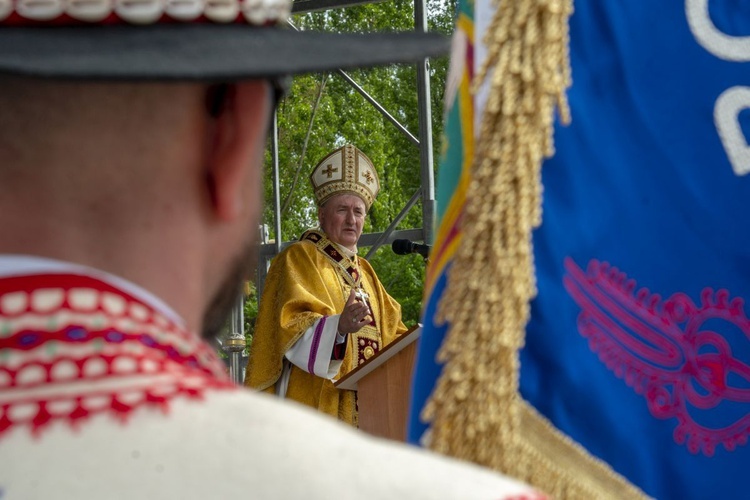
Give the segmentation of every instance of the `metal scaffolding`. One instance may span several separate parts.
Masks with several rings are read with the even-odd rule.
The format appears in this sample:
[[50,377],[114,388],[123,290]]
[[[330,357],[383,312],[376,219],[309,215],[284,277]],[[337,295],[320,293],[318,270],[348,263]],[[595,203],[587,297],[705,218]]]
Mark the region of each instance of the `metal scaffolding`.
[[[425,59],[417,64],[418,135],[414,135],[395,118],[344,71],[337,69],[337,74],[350,84],[360,95],[413,143],[420,150],[420,186],[389,226],[383,232],[362,234],[358,245],[370,248],[365,258],[370,258],[381,246],[399,238],[431,243],[433,239],[433,222],[435,210],[431,98],[429,75],[429,60]],[[281,241],[281,217],[279,179],[278,126],[277,118],[274,113],[272,130],[270,136],[273,167],[273,186],[274,232],[276,236],[273,242],[269,242],[267,228],[261,227],[257,280],[258,298],[262,292],[270,260],[293,241]],[[239,361],[243,349],[238,346],[239,338],[244,339],[242,313],[235,310],[232,317],[230,338],[232,342],[223,346],[230,358],[231,376],[236,383],[241,383],[243,376]],[[296,14],[348,7],[373,2],[369,0],[294,0],[292,12]],[[423,228],[396,229],[408,212],[421,198]],[[414,0],[415,32],[427,32],[427,14],[425,0]],[[239,300],[237,306],[241,309],[242,305]]]
[[[381,245],[390,243],[397,238],[405,238],[420,241],[431,242],[434,213],[435,196],[434,187],[432,128],[431,113],[431,100],[429,76],[429,61],[426,59],[417,64],[417,94],[419,131],[416,137],[406,128],[344,71],[337,70],[337,74],[350,84],[360,95],[413,143],[420,150],[420,188],[411,198],[389,227],[383,233],[364,233],[360,239],[360,246],[370,247],[367,257],[371,256]],[[291,242],[280,241],[281,225],[278,167],[278,133],[276,117],[271,134],[273,165],[273,194],[275,241],[269,244],[266,239],[261,241],[258,284],[260,292],[265,277],[266,263]],[[296,0],[293,4],[293,13],[301,13],[347,7],[373,2],[370,0]],[[423,227],[403,230],[395,229],[406,214],[421,197],[422,204]],[[427,14],[424,0],[414,0],[415,14],[415,32],[427,32]]]

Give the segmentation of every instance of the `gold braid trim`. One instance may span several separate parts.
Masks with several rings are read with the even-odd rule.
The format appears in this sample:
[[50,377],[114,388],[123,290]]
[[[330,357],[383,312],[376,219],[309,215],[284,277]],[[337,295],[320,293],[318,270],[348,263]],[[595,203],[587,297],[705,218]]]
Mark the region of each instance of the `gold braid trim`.
[[519,446],[527,464],[534,464],[526,468],[526,477],[516,476],[545,491],[554,498],[565,499],[603,499],[634,500],[647,498],[643,492],[614,471],[608,464],[590,455],[585,449],[558,430],[531,405],[518,398],[516,405],[520,415]]
[[559,498],[643,498],[644,494],[557,430],[522,400],[518,394],[519,370],[518,350],[523,346],[531,299],[536,295],[531,232],[541,221],[541,165],[544,157],[553,155],[553,114],[556,107],[564,124],[570,121],[565,91],[571,84],[568,48],[568,20],[572,11],[572,0],[494,0],[497,8],[485,38],[489,54],[474,83],[474,90],[489,76],[490,90],[482,120],[462,224],[462,242],[457,249],[436,320],[451,324],[438,358],[446,365],[422,417],[432,423],[428,445],[435,451],[484,465],[525,481]]

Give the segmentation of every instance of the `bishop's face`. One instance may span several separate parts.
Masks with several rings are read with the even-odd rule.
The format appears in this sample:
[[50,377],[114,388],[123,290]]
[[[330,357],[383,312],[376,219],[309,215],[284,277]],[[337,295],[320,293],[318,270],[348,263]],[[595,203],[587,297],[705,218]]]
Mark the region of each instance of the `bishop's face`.
[[328,200],[319,210],[319,221],[321,227],[331,241],[351,250],[355,250],[357,243],[362,232],[366,213],[366,207],[364,201],[358,196],[351,194],[339,194]]

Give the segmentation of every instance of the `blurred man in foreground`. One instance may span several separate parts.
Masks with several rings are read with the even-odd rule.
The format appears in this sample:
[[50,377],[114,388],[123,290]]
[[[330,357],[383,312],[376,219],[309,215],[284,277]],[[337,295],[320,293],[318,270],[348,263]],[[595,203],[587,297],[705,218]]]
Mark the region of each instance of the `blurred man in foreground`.
[[248,267],[260,206],[260,165],[278,74],[424,57],[444,49],[439,41],[417,37],[341,38],[283,32],[268,25],[283,21],[290,5],[278,2],[140,3],[52,2],[0,3],[0,359],[0,486],[3,498],[218,498],[243,493],[255,498],[502,498],[531,490],[489,472],[361,436],[300,407],[233,388],[214,354],[195,332],[214,332],[224,319]]

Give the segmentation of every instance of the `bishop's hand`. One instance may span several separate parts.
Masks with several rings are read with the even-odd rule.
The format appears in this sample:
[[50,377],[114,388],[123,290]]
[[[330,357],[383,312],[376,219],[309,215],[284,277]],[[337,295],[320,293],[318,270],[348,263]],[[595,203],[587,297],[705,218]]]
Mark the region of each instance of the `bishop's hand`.
[[342,335],[358,332],[364,326],[368,324],[372,321],[371,311],[365,302],[357,297],[355,289],[353,287],[339,319],[338,332]]

